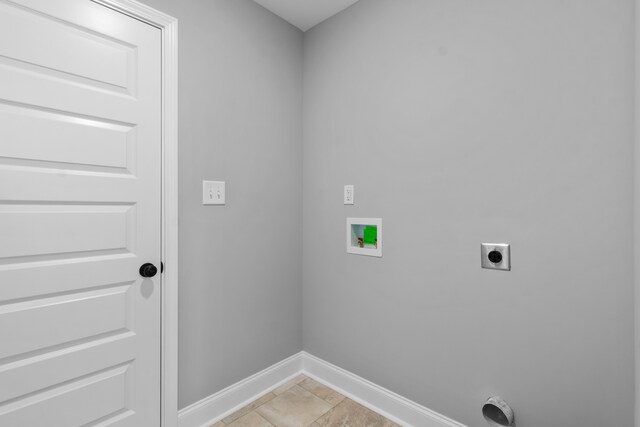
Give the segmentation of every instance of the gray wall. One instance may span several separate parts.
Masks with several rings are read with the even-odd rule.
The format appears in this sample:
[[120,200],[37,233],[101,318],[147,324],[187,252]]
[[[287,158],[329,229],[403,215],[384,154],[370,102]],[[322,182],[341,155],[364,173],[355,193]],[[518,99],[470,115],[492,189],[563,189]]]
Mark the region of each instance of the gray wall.
[[[305,34],[304,125],[304,348],[311,353],[473,427],[485,425],[480,415],[481,402],[493,393],[500,395],[514,406],[519,427],[593,427],[633,425],[633,337],[632,204],[633,198],[634,0],[481,0],[362,0],[354,6]],[[347,216],[384,217],[384,257],[380,259],[345,254],[345,220]],[[512,243],[513,271],[507,273],[479,269],[480,243],[484,241]],[[356,184],[355,207],[342,206],[342,185]]]
[[[149,5],[179,18],[180,94],[179,133],[180,201],[179,404],[181,408],[212,394],[301,350],[301,264],[302,48],[302,32],[249,0],[144,0]],[[201,206],[202,179],[227,180],[227,206]]]
[[640,184],[640,142],[640,76],[638,72],[640,69],[640,32],[637,27],[640,22],[640,0],[635,0],[636,10],[635,16],[636,28],[636,38],[635,63],[636,71],[635,75],[636,79],[635,118],[635,143],[634,170],[635,174],[634,179],[635,186],[634,203],[634,267],[635,289],[635,356],[635,415],[636,427],[640,426],[640,257],[636,256],[640,253]]

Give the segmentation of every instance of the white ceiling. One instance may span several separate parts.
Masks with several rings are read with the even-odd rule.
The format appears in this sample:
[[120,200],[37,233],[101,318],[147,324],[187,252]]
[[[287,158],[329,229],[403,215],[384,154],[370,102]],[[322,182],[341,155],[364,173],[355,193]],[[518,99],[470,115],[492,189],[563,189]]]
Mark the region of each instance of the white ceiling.
[[253,0],[257,3],[304,31],[306,31],[321,22],[345,9],[359,0]]

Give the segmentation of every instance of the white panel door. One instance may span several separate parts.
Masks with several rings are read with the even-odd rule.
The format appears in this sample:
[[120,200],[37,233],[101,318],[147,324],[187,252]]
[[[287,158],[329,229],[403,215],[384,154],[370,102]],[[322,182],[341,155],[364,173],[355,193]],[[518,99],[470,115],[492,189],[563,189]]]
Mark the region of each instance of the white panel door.
[[142,278],[138,268],[148,262],[160,268],[161,198],[161,30],[88,0],[0,0],[0,427],[109,425],[142,427],[160,425],[160,272],[151,278]]

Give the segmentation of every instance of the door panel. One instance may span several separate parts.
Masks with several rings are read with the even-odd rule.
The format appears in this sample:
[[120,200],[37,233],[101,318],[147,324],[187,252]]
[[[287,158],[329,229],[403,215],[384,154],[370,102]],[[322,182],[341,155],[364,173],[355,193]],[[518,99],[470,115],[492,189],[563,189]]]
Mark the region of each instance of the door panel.
[[104,365],[115,366],[124,359],[135,360],[135,354],[132,350],[135,345],[136,335],[130,331],[117,331],[110,334],[105,334],[101,339],[95,336],[83,343],[77,343],[73,346],[64,346],[59,349],[51,349],[38,357],[33,357],[21,363],[8,364],[0,369],[0,382],[7,385],[0,390],[0,401],[6,401],[24,396],[34,390],[43,390],[66,381],[69,377],[80,378],[88,372],[99,372]]
[[[0,139],[7,141],[3,148],[3,156],[9,159],[26,161],[31,160],[33,165],[54,168],[64,167],[76,170],[93,170],[117,173],[132,173],[135,135],[135,128],[129,125],[124,125],[71,115],[67,115],[13,105],[0,105],[0,120],[5,124],[0,130]],[[41,138],[43,134],[48,135],[46,139]]]
[[[3,345],[0,349],[0,358],[6,361],[20,356],[24,358],[27,352],[47,352],[52,346],[57,348],[79,340],[87,340],[107,333],[124,332],[130,330],[127,319],[132,316],[129,309],[131,300],[130,285],[121,285],[115,287],[85,292],[32,300],[0,306],[0,334],[3,338]],[[15,330],[15,325],[20,325],[19,332]]]
[[0,0],[0,343],[0,424],[14,427],[42,425],[63,427],[84,425],[155,426],[160,425],[160,275],[142,280],[137,268],[148,261],[160,265],[161,38],[159,29],[87,0]]
[[79,426],[94,422],[103,418],[109,418],[120,417],[123,413],[128,414],[127,418],[132,418],[127,407],[132,405],[127,396],[127,389],[131,380],[131,364],[127,364],[95,373],[38,393],[16,402],[7,405],[10,410],[7,415],[3,416],[3,422],[8,426],[35,426],[44,425],[67,426]]
[[[47,74],[53,72],[73,80],[85,79],[90,85],[92,81],[126,90],[134,76],[129,72],[135,59],[135,46],[96,33],[85,27],[75,25],[67,21],[55,19],[51,16],[37,13],[10,5],[0,4],[0,15],[7,17],[0,29],[0,50],[8,61],[17,61]],[[14,43],[15,38],[21,43]],[[86,58],[93,58],[88,62]],[[34,32],[34,27],[39,30]]]
[[[13,204],[0,206],[0,233],[3,237],[4,244],[0,247],[0,259],[30,257],[79,252],[84,253],[117,250],[129,253],[134,244],[133,238],[127,230],[135,227],[134,207],[125,205],[73,205],[37,204],[31,205]],[[45,234],[48,239],[41,239]]]

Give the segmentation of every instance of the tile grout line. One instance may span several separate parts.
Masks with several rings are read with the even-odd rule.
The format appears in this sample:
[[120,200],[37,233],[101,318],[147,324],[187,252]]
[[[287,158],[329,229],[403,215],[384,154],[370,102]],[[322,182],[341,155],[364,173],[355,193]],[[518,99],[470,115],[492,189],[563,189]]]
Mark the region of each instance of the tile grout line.
[[[228,426],[232,424],[241,418],[253,412],[261,406],[268,402],[268,401],[254,408],[250,411],[244,414],[243,415],[233,419],[229,422],[228,423],[223,420],[221,420],[221,421],[224,426]],[[273,392],[268,392],[258,397],[253,401],[244,407],[226,417],[227,418],[231,417],[241,411],[248,406],[249,406]]]
[[332,407],[328,409],[328,410],[313,421],[306,427],[310,427],[314,425],[312,424],[317,424],[317,421],[321,419],[323,417],[330,412],[334,410],[335,406]]
[[[259,416],[274,427],[272,423],[257,412],[257,408],[258,409],[268,403],[282,394],[293,387],[300,384],[304,379],[309,378],[305,375],[301,374],[290,381],[292,381],[299,377],[303,377],[289,387],[283,390],[278,394],[274,393],[279,387],[272,390],[258,397],[252,402],[247,405],[248,406],[261,399],[269,394],[273,394],[275,396],[273,398],[257,406],[250,411],[243,415],[234,419],[227,424],[224,420],[220,420],[224,426],[228,426],[232,424],[241,418],[251,413],[251,412],[255,412]],[[240,408],[240,409],[227,417],[228,418],[243,410],[245,408]]]
[[[316,398],[331,406],[305,427],[316,427],[321,426],[318,421],[332,412],[341,405],[347,401],[352,401],[348,397],[328,386],[304,374],[300,374],[281,386],[273,389],[255,399],[255,400],[227,417],[230,418],[244,410],[270,394],[274,396],[259,405],[254,407],[249,411],[226,422],[223,420],[220,421],[222,427],[227,427],[241,419],[253,413],[271,427],[277,427],[279,426],[258,412],[259,409],[296,387],[301,390],[308,393]],[[333,401],[337,394],[339,400],[335,404]],[[314,387],[315,383],[323,388]],[[288,388],[280,389],[287,384]],[[328,394],[326,390],[333,392]],[[323,399],[322,395],[326,396]],[[216,424],[209,427],[214,427]]]
[[270,421],[265,418],[259,413],[255,410],[253,412],[268,424],[273,427],[276,427]]
[[[347,398],[345,396],[338,402],[334,404],[328,401],[327,399],[323,398],[318,394],[311,390],[310,390],[301,384],[305,381],[301,381],[301,382],[297,384],[298,386],[324,401],[325,402],[330,404],[331,406],[327,411],[322,414],[312,422],[307,427],[313,426],[315,424],[319,426],[318,421],[326,415],[331,412]],[[317,383],[317,381],[305,375],[305,379],[308,379]],[[323,384],[319,383],[322,387],[330,388]],[[336,390],[331,389],[333,392],[341,394],[335,391]]]

